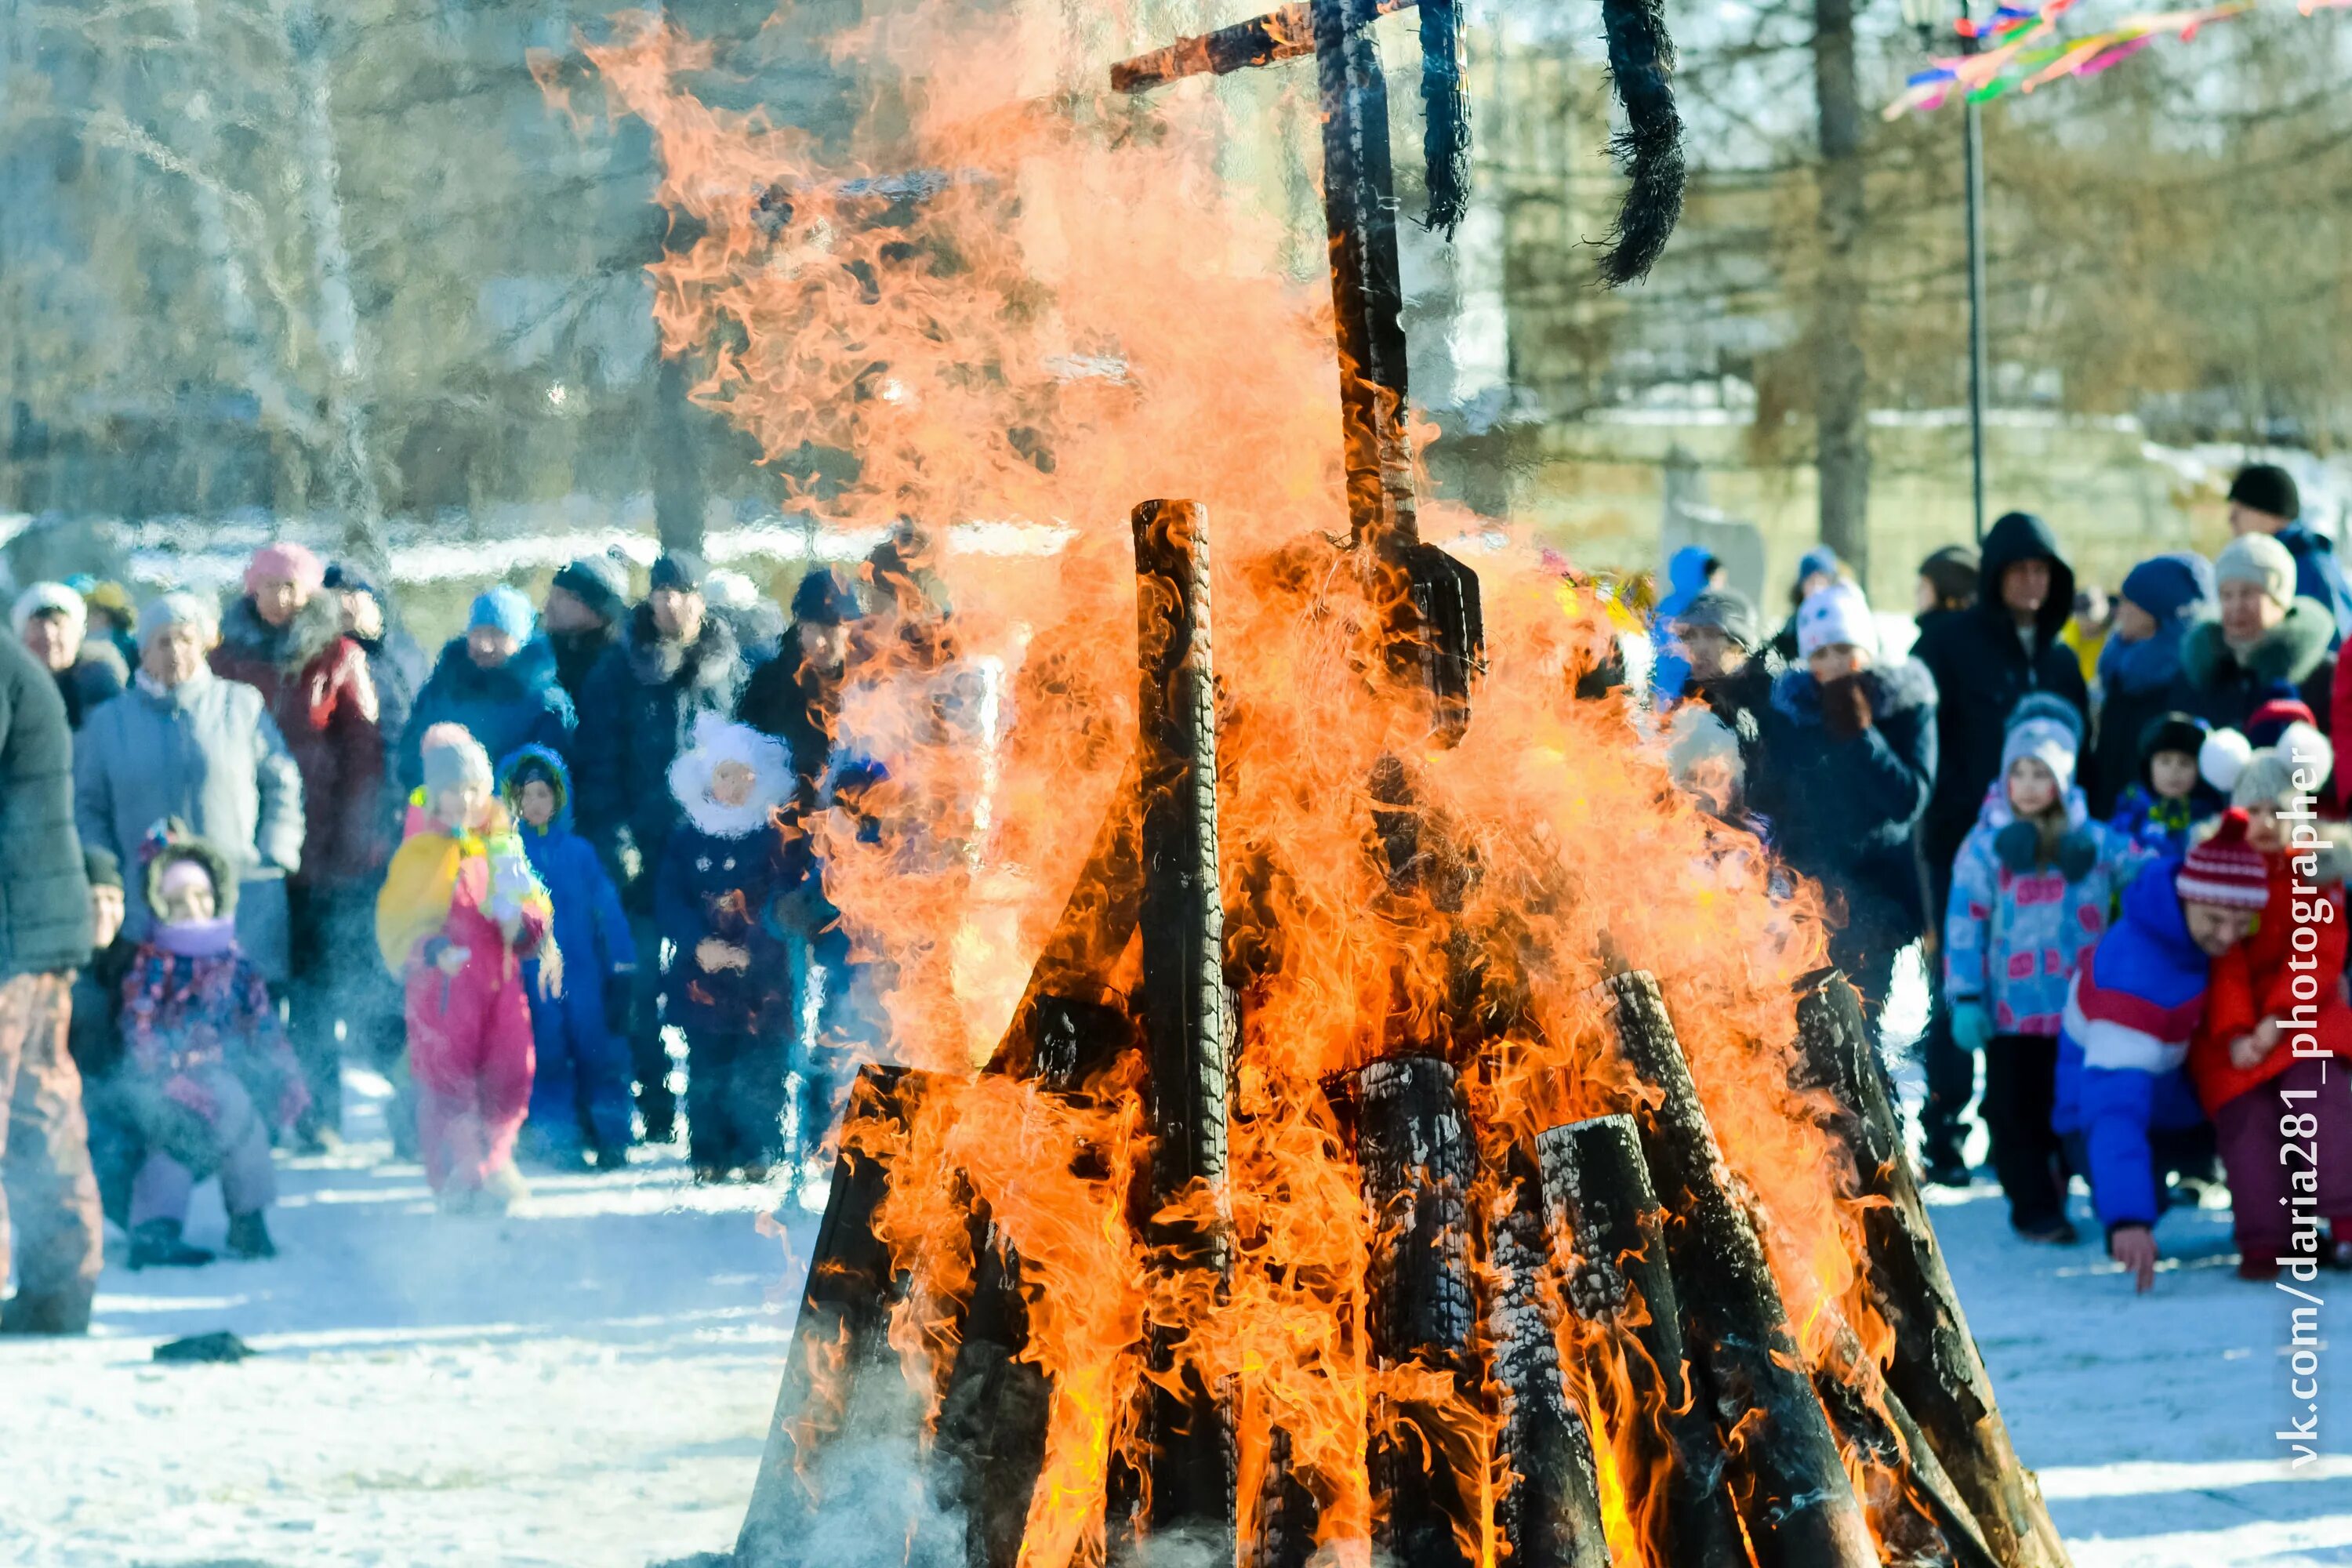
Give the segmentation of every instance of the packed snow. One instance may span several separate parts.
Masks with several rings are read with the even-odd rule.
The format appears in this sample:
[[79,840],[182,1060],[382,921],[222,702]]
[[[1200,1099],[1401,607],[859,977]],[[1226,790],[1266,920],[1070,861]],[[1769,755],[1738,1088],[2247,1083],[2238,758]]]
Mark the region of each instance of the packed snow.
[[[693,1186],[675,1156],[646,1153],[625,1174],[539,1178],[529,1204],[507,1220],[437,1217],[418,1169],[392,1163],[381,1132],[381,1084],[355,1077],[347,1150],[285,1166],[277,1261],[130,1274],[111,1254],[90,1339],[0,1342],[0,1563],[29,1568],[463,1564],[633,1568],[730,1546],[751,1486],[814,1219],[793,1203],[781,1237],[759,1224],[782,1195],[766,1188]],[[2289,1416],[2286,1297],[2234,1279],[2226,1213],[2171,1215],[2160,1232],[2170,1257],[2144,1300],[2091,1244],[2060,1252],[2010,1240],[1996,1192],[1983,1184],[1938,1204],[1937,1225],[2011,1427],[2082,1568],[2352,1565],[2352,1363],[2325,1350],[2320,1460],[2291,1469],[2274,1436]],[[226,1328],[260,1352],[238,1365],[162,1365],[151,1358],[160,1342]],[[2335,1344],[2345,1344],[2352,1279],[2321,1276]],[[216,1243],[226,1222],[207,1195],[191,1223],[192,1240]]]

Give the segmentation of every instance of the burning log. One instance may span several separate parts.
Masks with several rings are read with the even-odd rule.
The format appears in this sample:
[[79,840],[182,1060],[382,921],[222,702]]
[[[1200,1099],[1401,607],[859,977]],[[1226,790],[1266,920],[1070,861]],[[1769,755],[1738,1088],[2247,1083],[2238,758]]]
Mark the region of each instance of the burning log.
[[1747,1479],[1741,1510],[1760,1568],[1874,1568],[1878,1560],[1825,1414],[1809,1380],[1759,1239],[1732,1186],[1654,976],[1636,973],[1611,979],[1620,1042],[1634,1068],[1663,1098],[1639,1116],[1643,1152],[1655,1186],[1678,1222],[1668,1232],[1667,1251],[1683,1310],[1725,1426],[1739,1433],[1733,1458]]
[[[1476,1312],[1470,1252],[1469,1197],[1474,1173],[1474,1149],[1454,1068],[1439,1058],[1415,1057],[1374,1062],[1357,1074],[1358,1155],[1372,1230],[1370,1343],[1377,1364],[1386,1371],[1417,1364],[1450,1378],[1455,1399],[1475,1408],[1479,1384],[1473,1363]],[[1441,1436],[1458,1424],[1428,1397],[1389,1398],[1376,1416],[1370,1459],[1374,1487],[1389,1504],[1375,1542],[1398,1563],[1426,1568],[1467,1563],[1456,1528],[1475,1538],[1476,1509],[1461,1487],[1460,1456],[1443,1452]]]
[[[1220,1276],[1229,1264],[1225,1199],[1231,1011],[1226,989],[1216,818],[1216,725],[1205,508],[1188,500],[1154,500],[1137,507],[1132,517],[1138,575],[1139,783],[1141,793],[1141,1005],[1153,1145],[1150,1199],[1153,1210],[1207,1193],[1207,1217],[1153,1222],[1148,1231],[1156,1251],[1173,1268]],[[1147,1430],[1151,1447],[1149,1507],[1155,1531],[1179,1530],[1232,1550],[1235,1458],[1227,1412],[1188,1367],[1178,1388],[1151,1380]],[[1162,1376],[1177,1369],[1174,1342],[1155,1324],[1150,1365]]]
[[1542,1178],[1532,1158],[1515,1151],[1507,1199],[1489,1225],[1489,1263],[1499,1279],[1487,1310],[1487,1332],[1500,1399],[1500,1444],[1513,1473],[1497,1508],[1501,1530],[1516,1568],[1610,1568],[1591,1435],[1563,1379],[1557,1332],[1557,1298],[1543,1289],[1552,1270]]
[[[866,1436],[917,1434],[921,1416],[887,1339],[888,1313],[898,1290],[887,1248],[874,1231],[874,1216],[888,1188],[885,1164],[845,1138],[829,1196],[815,1239],[790,1351],[753,1494],[737,1544],[735,1560],[749,1568],[799,1562],[825,1489],[822,1453],[828,1442],[853,1427]],[[904,1129],[904,1095],[916,1088],[915,1076],[898,1067],[864,1067],[850,1096],[850,1121],[883,1120]]]
[[1675,1286],[1667,1265],[1663,1214],[1650,1180],[1632,1117],[1618,1114],[1549,1129],[1537,1140],[1549,1228],[1571,1310],[1618,1338],[1636,1409],[1656,1413],[1655,1440],[1635,1444],[1645,1468],[1665,1471],[1656,1502],[1646,1513],[1653,1561],[1680,1568],[1746,1568],[1748,1557],[1725,1479],[1725,1450],[1707,1408],[1691,1384]]
[[1834,972],[1810,977],[1798,1006],[1800,1048],[1811,1083],[1832,1093],[1843,1111],[1832,1127],[1851,1152],[1864,1198],[1875,1200],[1864,1217],[1869,1287],[1874,1305],[1895,1330],[1894,1353],[1885,1372],[1887,1386],[1911,1416],[1996,1557],[2007,1568],[2063,1568],[2068,1560],[2032,1477],[2017,1458],[1946,1267],[1907,1159],[1889,1087],[1852,986]]

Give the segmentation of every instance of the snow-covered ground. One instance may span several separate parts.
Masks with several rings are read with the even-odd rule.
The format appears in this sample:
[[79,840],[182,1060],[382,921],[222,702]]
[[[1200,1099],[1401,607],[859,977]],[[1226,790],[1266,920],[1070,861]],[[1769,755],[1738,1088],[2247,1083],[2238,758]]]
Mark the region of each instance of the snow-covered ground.
[[[782,1241],[755,1228],[771,1194],[692,1187],[667,1157],[614,1176],[542,1179],[529,1207],[506,1221],[437,1219],[415,1168],[386,1164],[384,1145],[363,1137],[343,1157],[292,1163],[275,1223],[284,1255],[274,1262],[104,1277],[98,1332],[85,1342],[0,1342],[0,1563],[11,1568],[463,1564],[630,1568],[730,1544],[747,1498],[795,1300],[805,1215]],[[2013,1431],[2083,1568],[2352,1565],[2352,1349],[2325,1353],[2324,1460],[2295,1473],[2282,1466],[2273,1435],[2288,1415],[2285,1297],[2235,1281],[2225,1215],[2174,1215],[2162,1233],[2172,1258],[2145,1300],[2088,1245],[2064,1253],[2029,1249],[2009,1240],[1996,1194],[1982,1186],[1939,1207],[1938,1226]],[[235,1330],[263,1353],[239,1365],[163,1366],[150,1360],[159,1341],[216,1329]],[[2336,1345],[2352,1346],[2352,1279],[2323,1276]],[[217,1202],[191,1224],[194,1240],[219,1238]]]

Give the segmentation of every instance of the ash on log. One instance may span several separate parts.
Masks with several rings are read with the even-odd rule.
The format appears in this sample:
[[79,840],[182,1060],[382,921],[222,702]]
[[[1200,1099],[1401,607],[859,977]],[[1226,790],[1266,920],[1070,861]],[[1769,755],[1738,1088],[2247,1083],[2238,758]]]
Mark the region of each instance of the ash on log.
[[1559,1352],[1556,1297],[1543,1289],[1552,1268],[1541,1176],[1531,1155],[1515,1149],[1507,1175],[1508,1197],[1490,1221],[1488,1262],[1498,1279],[1487,1307],[1487,1331],[1499,1399],[1501,1447],[1513,1474],[1497,1505],[1498,1521],[1515,1568],[1610,1568],[1591,1435],[1564,1381]]
[[1742,1513],[1760,1568],[1876,1568],[1878,1558],[1822,1406],[1811,1385],[1759,1237],[1738,1201],[1654,976],[1637,972],[1611,979],[1620,1042],[1637,1072],[1662,1098],[1638,1117],[1645,1162],[1664,1204],[1678,1223],[1668,1228],[1667,1251],[1681,1304],[1724,1426],[1740,1432],[1733,1460],[1747,1479]]
[[2068,1559],[2032,1477],[2014,1451],[1911,1171],[1890,1090],[1854,992],[1843,975],[1833,971],[1809,978],[1798,1005],[1799,1048],[1811,1085],[1830,1091],[1843,1111],[1832,1128],[1851,1152],[1864,1197],[1875,1200],[1864,1217],[1869,1287],[1874,1303],[1895,1331],[1894,1353],[1885,1370],[1885,1383],[1917,1426],[2003,1568],[2065,1568]]
[[[850,1149],[845,1140],[813,1251],[793,1339],[750,1509],[739,1535],[735,1560],[745,1568],[798,1563],[825,1497],[824,1445],[855,1425],[863,1434],[915,1436],[923,1415],[887,1341],[887,1321],[898,1290],[887,1249],[875,1234],[873,1217],[887,1192],[887,1172],[880,1162]],[[903,1095],[916,1077],[903,1068],[866,1065],[849,1096],[849,1119],[881,1118],[904,1127]]]
[[[1451,1376],[1457,1397],[1475,1404],[1480,1394],[1472,1345],[1476,1316],[1468,1207],[1475,1164],[1474,1146],[1454,1067],[1438,1058],[1414,1057],[1375,1061],[1356,1075],[1358,1154],[1371,1225],[1370,1346],[1378,1365],[1393,1368],[1415,1362]],[[1370,1462],[1373,1490],[1389,1502],[1374,1542],[1396,1562],[1423,1568],[1466,1566],[1456,1527],[1475,1537],[1475,1510],[1437,1439],[1447,1427],[1441,1413],[1416,1400],[1397,1400],[1375,1410]]]
[[1637,1444],[1640,1466],[1654,1475],[1663,1465],[1665,1479],[1646,1516],[1654,1561],[1678,1568],[1747,1568],[1748,1559],[1725,1478],[1726,1456],[1706,1401],[1692,1387],[1676,1290],[1666,1261],[1663,1212],[1654,1191],[1632,1117],[1612,1115],[1549,1129],[1537,1140],[1548,1226],[1569,1305],[1580,1317],[1618,1337],[1635,1409],[1657,1412],[1657,1426],[1636,1430],[1654,1440]]
[[[1189,500],[1152,500],[1131,515],[1138,576],[1141,995],[1153,1152],[1150,1200],[1155,1210],[1205,1187],[1213,1217],[1195,1223],[1152,1222],[1147,1237],[1170,1267],[1221,1277],[1229,1266],[1225,1194],[1231,1012],[1225,981],[1216,811],[1216,697],[1211,653],[1210,576],[1205,508]],[[1149,1384],[1150,1527],[1155,1532],[1180,1531],[1230,1558],[1234,1531],[1234,1453],[1227,1411],[1189,1367],[1178,1391],[1154,1380]],[[1149,1355],[1153,1372],[1167,1373],[1179,1364],[1173,1342],[1155,1328]]]

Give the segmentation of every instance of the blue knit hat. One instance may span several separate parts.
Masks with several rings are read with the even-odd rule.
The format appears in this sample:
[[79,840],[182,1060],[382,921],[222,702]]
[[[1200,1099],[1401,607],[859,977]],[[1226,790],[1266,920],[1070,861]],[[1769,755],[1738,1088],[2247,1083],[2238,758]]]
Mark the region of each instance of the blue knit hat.
[[2046,692],[2032,692],[2021,699],[2007,721],[2001,760],[2002,778],[2017,760],[2030,757],[2048,768],[2062,795],[2073,788],[2083,737],[2083,723],[2080,714],[2066,700]]
[[469,611],[467,630],[489,626],[504,633],[519,644],[528,642],[534,632],[535,614],[528,599],[520,591],[501,584],[486,590],[476,597]]
[[1818,545],[1801,555],[1794,580],[1795,584],[1801,584],[1809,577],[1816,574],[1824,574],[1835,577],[1843,575],[1843,564],[1833,549],[1826,545]]
[[2123,579],[2119,595],[2149,614],[2160,626],[2191,616],[2212,601],[2216,592],[2212,564],[2200,555],[2184,552],[2159,554],[2136,565]]

